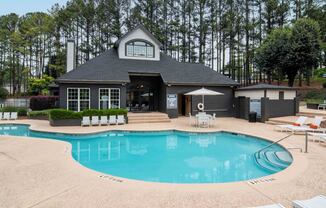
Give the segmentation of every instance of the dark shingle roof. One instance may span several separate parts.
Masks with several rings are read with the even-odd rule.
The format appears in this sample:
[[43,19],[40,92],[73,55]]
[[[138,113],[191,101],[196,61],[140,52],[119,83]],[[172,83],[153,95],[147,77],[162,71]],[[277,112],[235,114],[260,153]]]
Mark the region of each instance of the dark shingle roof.
[[160,56],[160,61],[137,60],[131,59],[119,59],[116,48],[113,48],[97,57],[94,58],[82,65],[58,78],[56,82],[67,82],[65,83],[79,82],[92,83],[90,82],[103,83],[119,83],[123,82],[127,83],[130,82],[129,77],[129,73],[147,73],[160,74],[164,83],[168,84],[203,85],[223,85],[234,86],[239,84],[231,79],[218,73],[215,71],[201,64],[181,63],[162,53]]
[[267,89],[274,90],[295,90],[297,89],[285,86],[274,85],[268,84],[256,84],[258,85],[254,85],[245,87],[238,88],[237,90],[263,90]]

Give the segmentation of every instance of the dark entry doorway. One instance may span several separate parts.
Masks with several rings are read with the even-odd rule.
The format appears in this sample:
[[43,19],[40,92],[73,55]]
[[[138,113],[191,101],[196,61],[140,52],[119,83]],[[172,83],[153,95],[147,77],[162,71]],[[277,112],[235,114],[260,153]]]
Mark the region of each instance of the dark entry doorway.
[[191,96],[180,94],[178,94],[178,111],[179,115],[188,116],[191,111]]
[[134,76],[130,76],[130,78],[131,82],[127,85],[127,105],[129,109],[129,111],[135,112],[158,111],[159,109],[159,102],[160,90],[159,92],[160,86],[162,81],[160,76],[142,76],[132,75]]

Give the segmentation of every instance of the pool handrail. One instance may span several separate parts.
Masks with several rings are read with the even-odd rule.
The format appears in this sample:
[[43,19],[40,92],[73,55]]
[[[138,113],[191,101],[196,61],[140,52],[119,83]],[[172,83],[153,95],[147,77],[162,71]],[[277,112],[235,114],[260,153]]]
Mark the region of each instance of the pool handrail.
[[262,151],[280,142],[288,138],[294,134],[290,134],[286,136],[268,145],[262,148],[257,151],[256,151],[254,155],[258,154],[256,155],[258,155],[258,159],[260,159],[260,155],[261,151]]

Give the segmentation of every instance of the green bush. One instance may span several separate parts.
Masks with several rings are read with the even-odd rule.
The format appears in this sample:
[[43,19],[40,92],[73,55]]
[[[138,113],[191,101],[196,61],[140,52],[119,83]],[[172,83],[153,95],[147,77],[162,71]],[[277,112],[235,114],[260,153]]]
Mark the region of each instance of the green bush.
[[90,109],[86,110],[82,112],[82,116],[102,116],[119,115],[127,115],[127,110],[125,109],[109,109],[103,110],[93,109]]
[[85,110],[82,112],[76,112],[63,109],[53,109],[49,111],[49,117],[51,120],[68,119],[81,119],[83,115],[84,116],[101,116],[120,115],[127,115],[127,110],[125,109],[109,109],[105,110],[91,109]]
[[81,119],[82,117],[81,113],[68,110],[62,109],[54,109],[49,111],[49,118],[52,120],[59,120],[64,119],[62,120],[69,119]]
[[85,110],[82,112],[82,116],[101,116],[106,114],[102,111],[104,110],[91,109],[87,109],[89,110]]
[[27,110],[26,108],[18,107],[6,106],[8,107],[2,107],[4,108],[0,109],[0,112],[17,112],[18,114],[18,116],[27,116]]
[[313,90],[315,91],[311,91],[306,94],[304,99],[307,100],[311,99],[324,100],[325,98],[325,93],[323,91],[319,90]]
[[40,111],[34,111],[28,112],[28,116],[30,119],[37,118],[42,118],[40,117],[45,118],[47,118],[49,115],[49,110],[44,110]]
[[0,87],[0,99],[6,99],[9,93],[8,90],[2,87]]

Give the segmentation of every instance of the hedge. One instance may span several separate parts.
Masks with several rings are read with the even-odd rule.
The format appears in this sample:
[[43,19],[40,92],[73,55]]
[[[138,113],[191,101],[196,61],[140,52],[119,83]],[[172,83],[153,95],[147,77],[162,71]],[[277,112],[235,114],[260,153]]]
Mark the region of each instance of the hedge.
[[36,110],[41,110],[52,109],[57,107],[57,104],[59,100],[59,97],[57,96],[34,96],[30,97],[30,108],[35,111]]
[[62,109],[54,109],[49,111],[49,118],[52,120],[57,120],[74,119],[81,119],[82,117],[81,113],[68,110]]
[[44,110],[40,111],[34,111],[28,112],[28,118],[33,119],[38,119],[42,118],[47,119],[49,116],[49,110]]
[[18,114],[18,116],[27,116],[27,110],[26,108],[18,107],[6,106],[8,107],[4,107],[0,109],[0,112],[17,112]]
[[82,112],[82,116],[102,116],[119,115],[127,115],[127,110],[125,109],[111,109],[103,110],[93,109],[90,109],[86,110]]
[[68,110],[62,109],[53,109],[49,111],[49,117],[51,120],[55,120],[76,119],[80,119],[84,116],[101,116],[120,115],[127,115],[127,110],[125,109],[109,109],[105,110],[89,109],[82,112],[76,112]]

